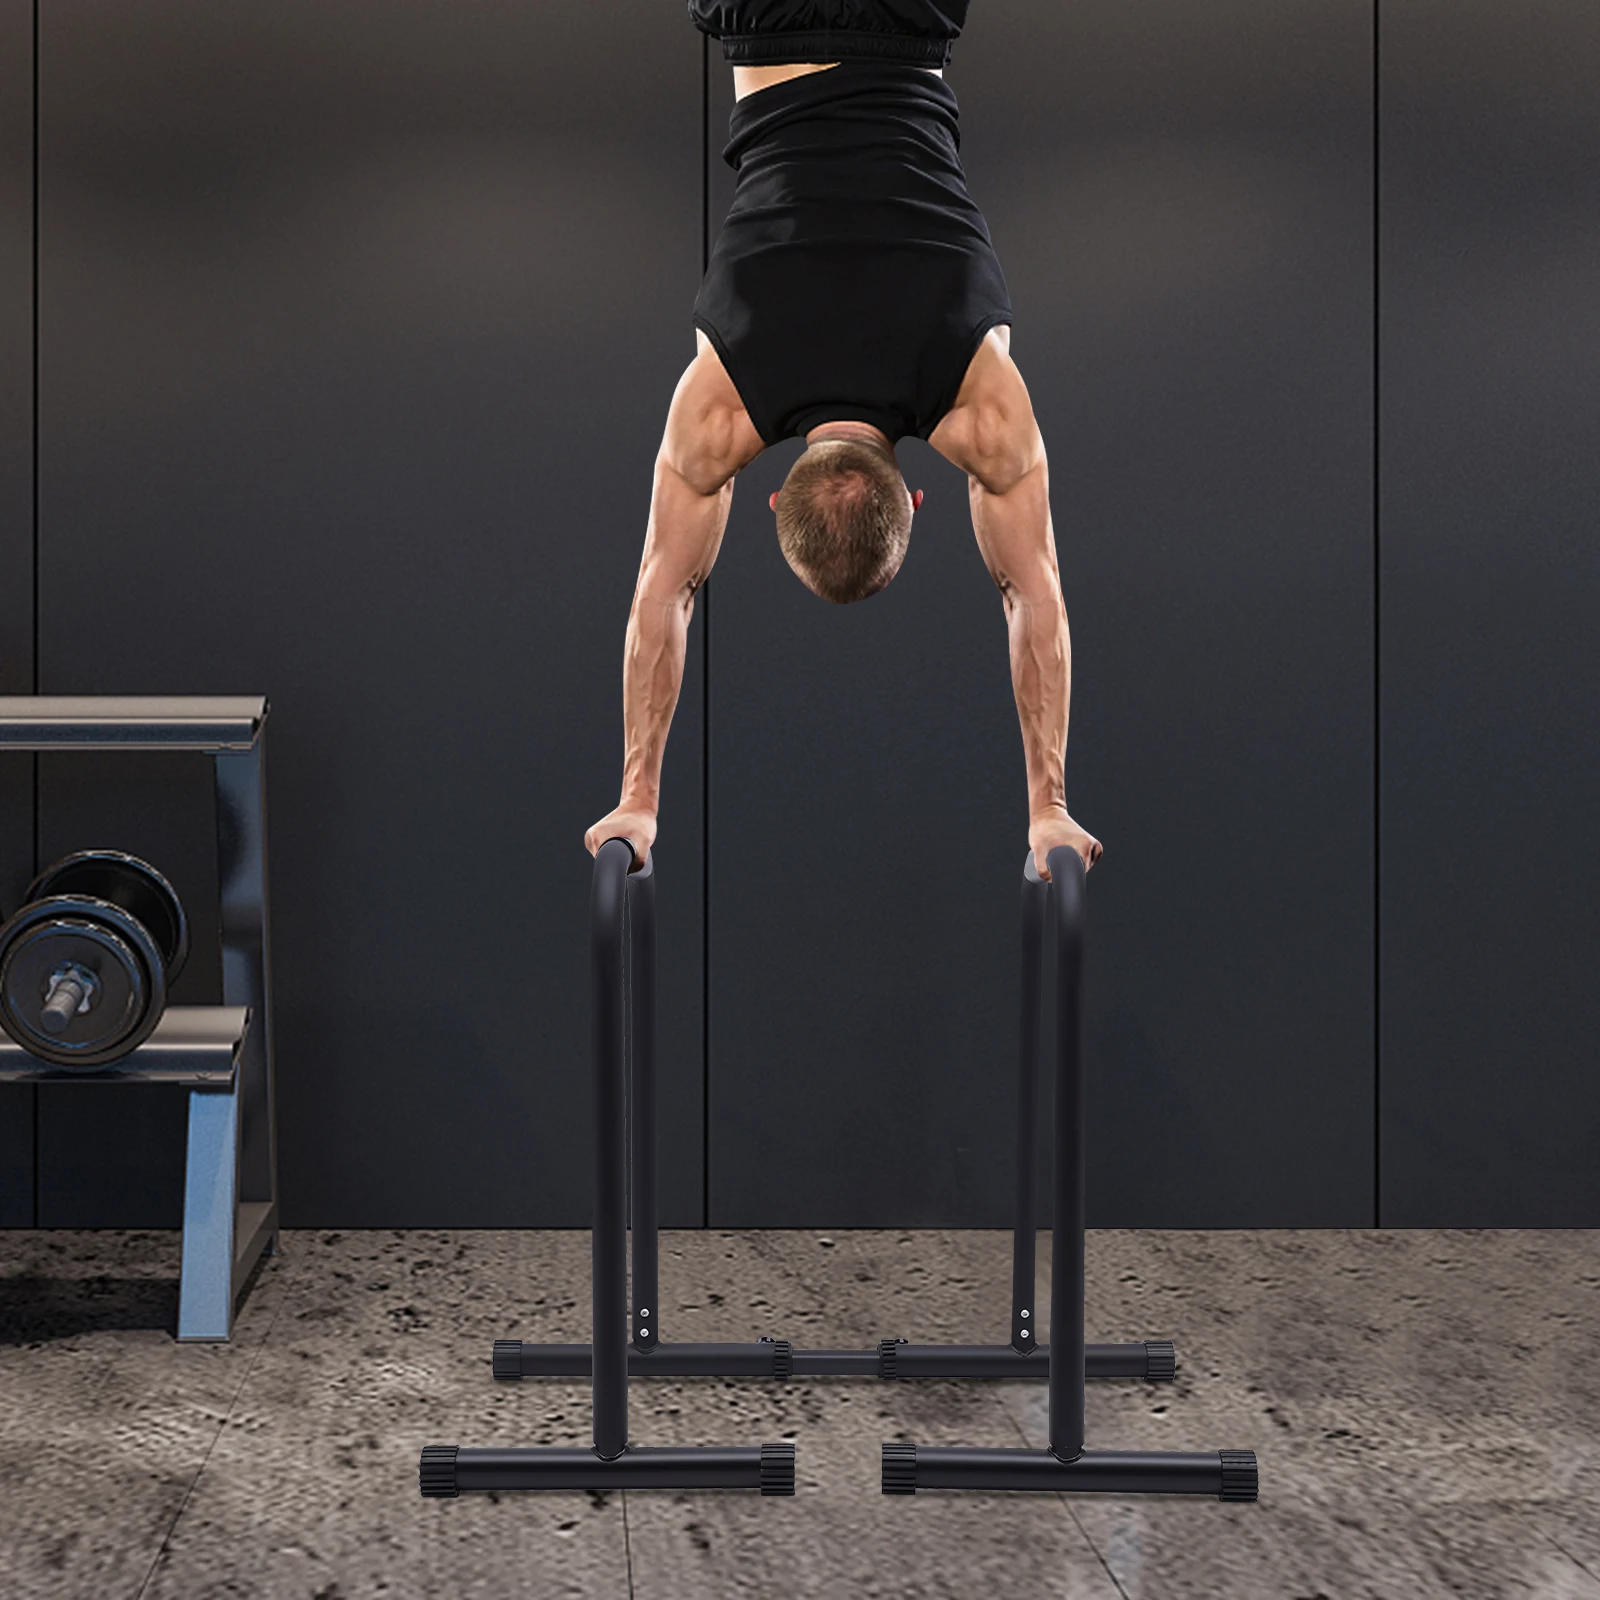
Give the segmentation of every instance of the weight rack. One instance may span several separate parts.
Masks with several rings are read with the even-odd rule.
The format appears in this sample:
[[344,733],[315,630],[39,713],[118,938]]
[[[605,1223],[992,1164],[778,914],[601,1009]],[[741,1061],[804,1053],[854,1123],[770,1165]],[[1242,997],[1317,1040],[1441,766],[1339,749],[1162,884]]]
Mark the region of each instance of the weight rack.
[[168,1007],[152,1036],[126,1057],[97,1071],[70,1070],[43,1063],[0,1034],[0,1082],[84,1084],[167,1083],[190,1087],[177,1339],[186,1343],[229,1340],[237,1298],[262,1255],[275,1252],[279,1226],[269,974],[264,729],[268,708],[265,698],[0,697],[0,752],[186,751],[210,755],[215,772],[224,1006]]
[[[1048,1379],[1050,1346],[1036,1343],[1035,1282],[1038,1081],[1039,1077],[1042,942],[1048,883],[1038,876],[1030,850],[1023,869],[1021,1014],[1011,1328],[1009,1345],[920,1345],[886,1337],[876,1350],[795,1350],[787,1340],[768,1337],[752,1343],[669,1343],[662,1336],[658,1272],[655,897],[653,858],[628,877],[626,894],[631,925],[629,1061],[633,1099],[631,1158],[633,1273],[632,1343],[627,1353],[629,1377],[745,1377],[786,1381],[799,1376],[874,1376],[884,1379]],[[492,1369],[495,1379],[588,1377],[592,1373],[589,1344],[536,1344],[501,1339],[493,1344]],[[1089,1345],[1081,1352],[1087,1378],[1172,1381],[1177,1366],[1173,1344],[1161,1339],[1139,1343]]]

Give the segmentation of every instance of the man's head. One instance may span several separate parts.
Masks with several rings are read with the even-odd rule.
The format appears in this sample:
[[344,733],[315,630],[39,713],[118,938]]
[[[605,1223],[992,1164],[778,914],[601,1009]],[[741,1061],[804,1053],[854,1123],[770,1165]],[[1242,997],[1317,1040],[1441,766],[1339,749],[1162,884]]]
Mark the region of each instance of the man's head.
[[793,465],[782,488],[769,501],[776,514],[779,544],[791,567],[812,592],[836,604],[865,599],[886,586],[900,568],[908,545],[912,515],[923,495],[908,491],[888,441],[863,425],[826,425],[832,436],[809,435],[807,448]]

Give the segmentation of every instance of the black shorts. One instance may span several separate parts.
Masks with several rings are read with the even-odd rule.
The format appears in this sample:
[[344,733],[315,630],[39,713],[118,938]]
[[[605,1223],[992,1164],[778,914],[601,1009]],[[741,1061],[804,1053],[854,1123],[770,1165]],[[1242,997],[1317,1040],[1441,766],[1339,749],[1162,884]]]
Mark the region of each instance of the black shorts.
[[770,445],[831,420],[864,420],[890,437],[927,437],[954,402],[967,366],[989,328],[1012,320],[1008,292],[983,216],[967,192],[960,160],[957,102],[951,87],[933,73],[908,65],[849,61],[754,92],[735,103],[724,158],[739,173],[735,195],[695,302],[694,322],[713,343],[763,441]]

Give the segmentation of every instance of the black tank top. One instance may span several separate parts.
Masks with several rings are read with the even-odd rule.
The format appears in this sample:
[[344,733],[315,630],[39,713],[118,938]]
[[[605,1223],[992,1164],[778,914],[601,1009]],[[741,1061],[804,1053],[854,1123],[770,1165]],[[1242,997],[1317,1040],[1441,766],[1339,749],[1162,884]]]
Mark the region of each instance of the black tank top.
[[900,64],[852,61],[755,91],[734,105],[724,157],[738,172],[735,194],[697,297],[694,322],[712,341],[762,439],[770,444],[832,419],[866,420],[895,440],[911,434],[925,439],[953,403],[971,357],[989,327],[1012,320],[1007,288],[982,215],[968,193],[960,160],[957,100],[951,85],[931,72]]
[[867,60],[937,67],[948,65],[952,45],[964,26],[969,0],[688,0],[689,15],[697,28],[722,42],[725,60],[741,65]]

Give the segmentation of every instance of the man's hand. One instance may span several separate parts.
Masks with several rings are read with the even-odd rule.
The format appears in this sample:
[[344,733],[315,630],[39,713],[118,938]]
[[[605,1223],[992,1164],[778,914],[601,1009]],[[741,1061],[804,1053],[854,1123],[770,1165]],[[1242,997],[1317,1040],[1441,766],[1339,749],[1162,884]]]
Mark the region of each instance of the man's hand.
[[613,838],[626,838],[633,849],[636,867],[643,865],[655,840],[657,831],[657,816],[654,810],[625,802],[591,826],[585,836],[585,846],[591,855],[595,855],[602,844]]
[[1086,872],[1102,855],[1102,844],[1077,824],[1071,817],[1064,806],[1056,806],[1034,817],[1029,824],[1029,844],[1034,856],[1036,870],[1041,879],[1049,880],[1047,860],[1050,851],[1061,846],[1073,848],[1082,858]]

